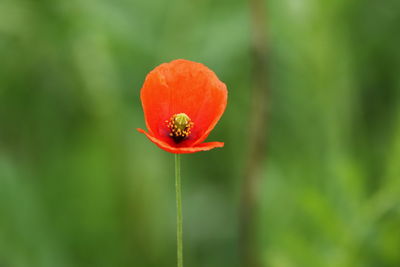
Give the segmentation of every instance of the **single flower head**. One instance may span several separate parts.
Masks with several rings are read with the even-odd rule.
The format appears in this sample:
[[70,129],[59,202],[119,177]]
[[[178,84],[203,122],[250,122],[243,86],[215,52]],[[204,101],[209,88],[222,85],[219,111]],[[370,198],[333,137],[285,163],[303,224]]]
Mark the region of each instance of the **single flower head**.
[[171,62],[162,64],[157,67],[148,74],[141,90],[141,100],[145,116],[145,120],[148,132],[138,128],[138,131],[143,133],[154,143],[161,148],[169,152],[178,154],[183,153],[192,153],[209,150],[218,147],[223,147],[224,143],[220,142],[215,142],[203,143],[222,115],[225,109],[227,102],[227,90],[225,84],[219,80],[215,73],[202,64],[186,60],[179,59]]

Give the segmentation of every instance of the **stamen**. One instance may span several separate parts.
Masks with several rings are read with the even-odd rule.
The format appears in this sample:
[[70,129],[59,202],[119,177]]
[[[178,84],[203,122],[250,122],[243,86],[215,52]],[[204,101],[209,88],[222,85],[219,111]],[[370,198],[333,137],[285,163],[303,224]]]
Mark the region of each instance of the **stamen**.
[[184,113],[178,113],[180,114],[175,114],[168,120],[166,120],[167,126],[170,130],[169,136],[173,138],[176,143],[178,143],[182,141],[186,138],[191,134],[191,129],[193,128],[194,124],[189,117],[189,116]]

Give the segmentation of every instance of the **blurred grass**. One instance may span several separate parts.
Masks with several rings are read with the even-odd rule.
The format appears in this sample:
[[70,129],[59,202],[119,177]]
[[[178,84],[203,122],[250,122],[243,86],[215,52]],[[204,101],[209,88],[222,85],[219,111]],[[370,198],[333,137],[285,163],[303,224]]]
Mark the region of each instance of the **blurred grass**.
[[[93,266],[175,266],[175,211],[172,155],[163,152],[134,130],[145,125],[138,93],[146,73],[160,63],[177,58],[184,58],[201,62],[212,68],[229,87],[229,102],[226,113],[208,140],[225,141],[225,148],[183,157],[184,250],[186,266],[238,266],[238,212],[241,183],[247,150],[251,75],[249,9],[245,1],[128,1],[124,0],[52,1],[2,0],[0,6],[0,267]],[[269,133],[264,178],[260,187],[260,205],[257,230],[263,266],[400,266],[400,61],[399,43],[400,5],[396,0],[378,1],[319,1],[267,1],[269,34],[271,81]]]

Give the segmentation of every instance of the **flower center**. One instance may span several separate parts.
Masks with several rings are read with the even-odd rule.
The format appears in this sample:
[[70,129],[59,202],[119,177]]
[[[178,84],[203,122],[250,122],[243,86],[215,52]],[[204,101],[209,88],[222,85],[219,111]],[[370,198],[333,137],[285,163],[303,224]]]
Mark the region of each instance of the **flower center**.
[[177,143],[181,142],[184,139],[189,136],[194,125],[194,124],[189,117],[189,116],[184,113],[180,113],[178,114],[174,114],[170,119],[166,121],[167,125],[167,126],[170,130],[169,136],[171,136],[174,140]]

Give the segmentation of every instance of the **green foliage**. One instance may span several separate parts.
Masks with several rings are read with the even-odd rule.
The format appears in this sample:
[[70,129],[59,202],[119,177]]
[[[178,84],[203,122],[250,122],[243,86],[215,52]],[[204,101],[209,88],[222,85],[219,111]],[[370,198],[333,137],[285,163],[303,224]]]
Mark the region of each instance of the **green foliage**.
[[[139,91],[147,72],[159,64],[179,57],[205,63],[227,84],[229,92],[228,109],[208,140],[225,142],[224,149],[182,156],[183,207],[184,211],[184,261],[187,266],[239,266],[238,243],[239,208],[242,179],[247,157],[248,118],[251,93],[250,13],[247,2],[239,1],[138,1],[118,0],[56,1],[2,0],[0,4],[0,267],[175,266],[175,206],[173,156],[161,150],[136,131],[136,127],[144,127]],[[259,191],[258,226],[257,230],[263,266],[283,267],[300,266],[400,266],[400,89],[400,2],[395,0],[380,1],[342,0],[313,1],[267,0],[270,73],[266,74],[270,81],[267,155]]]

